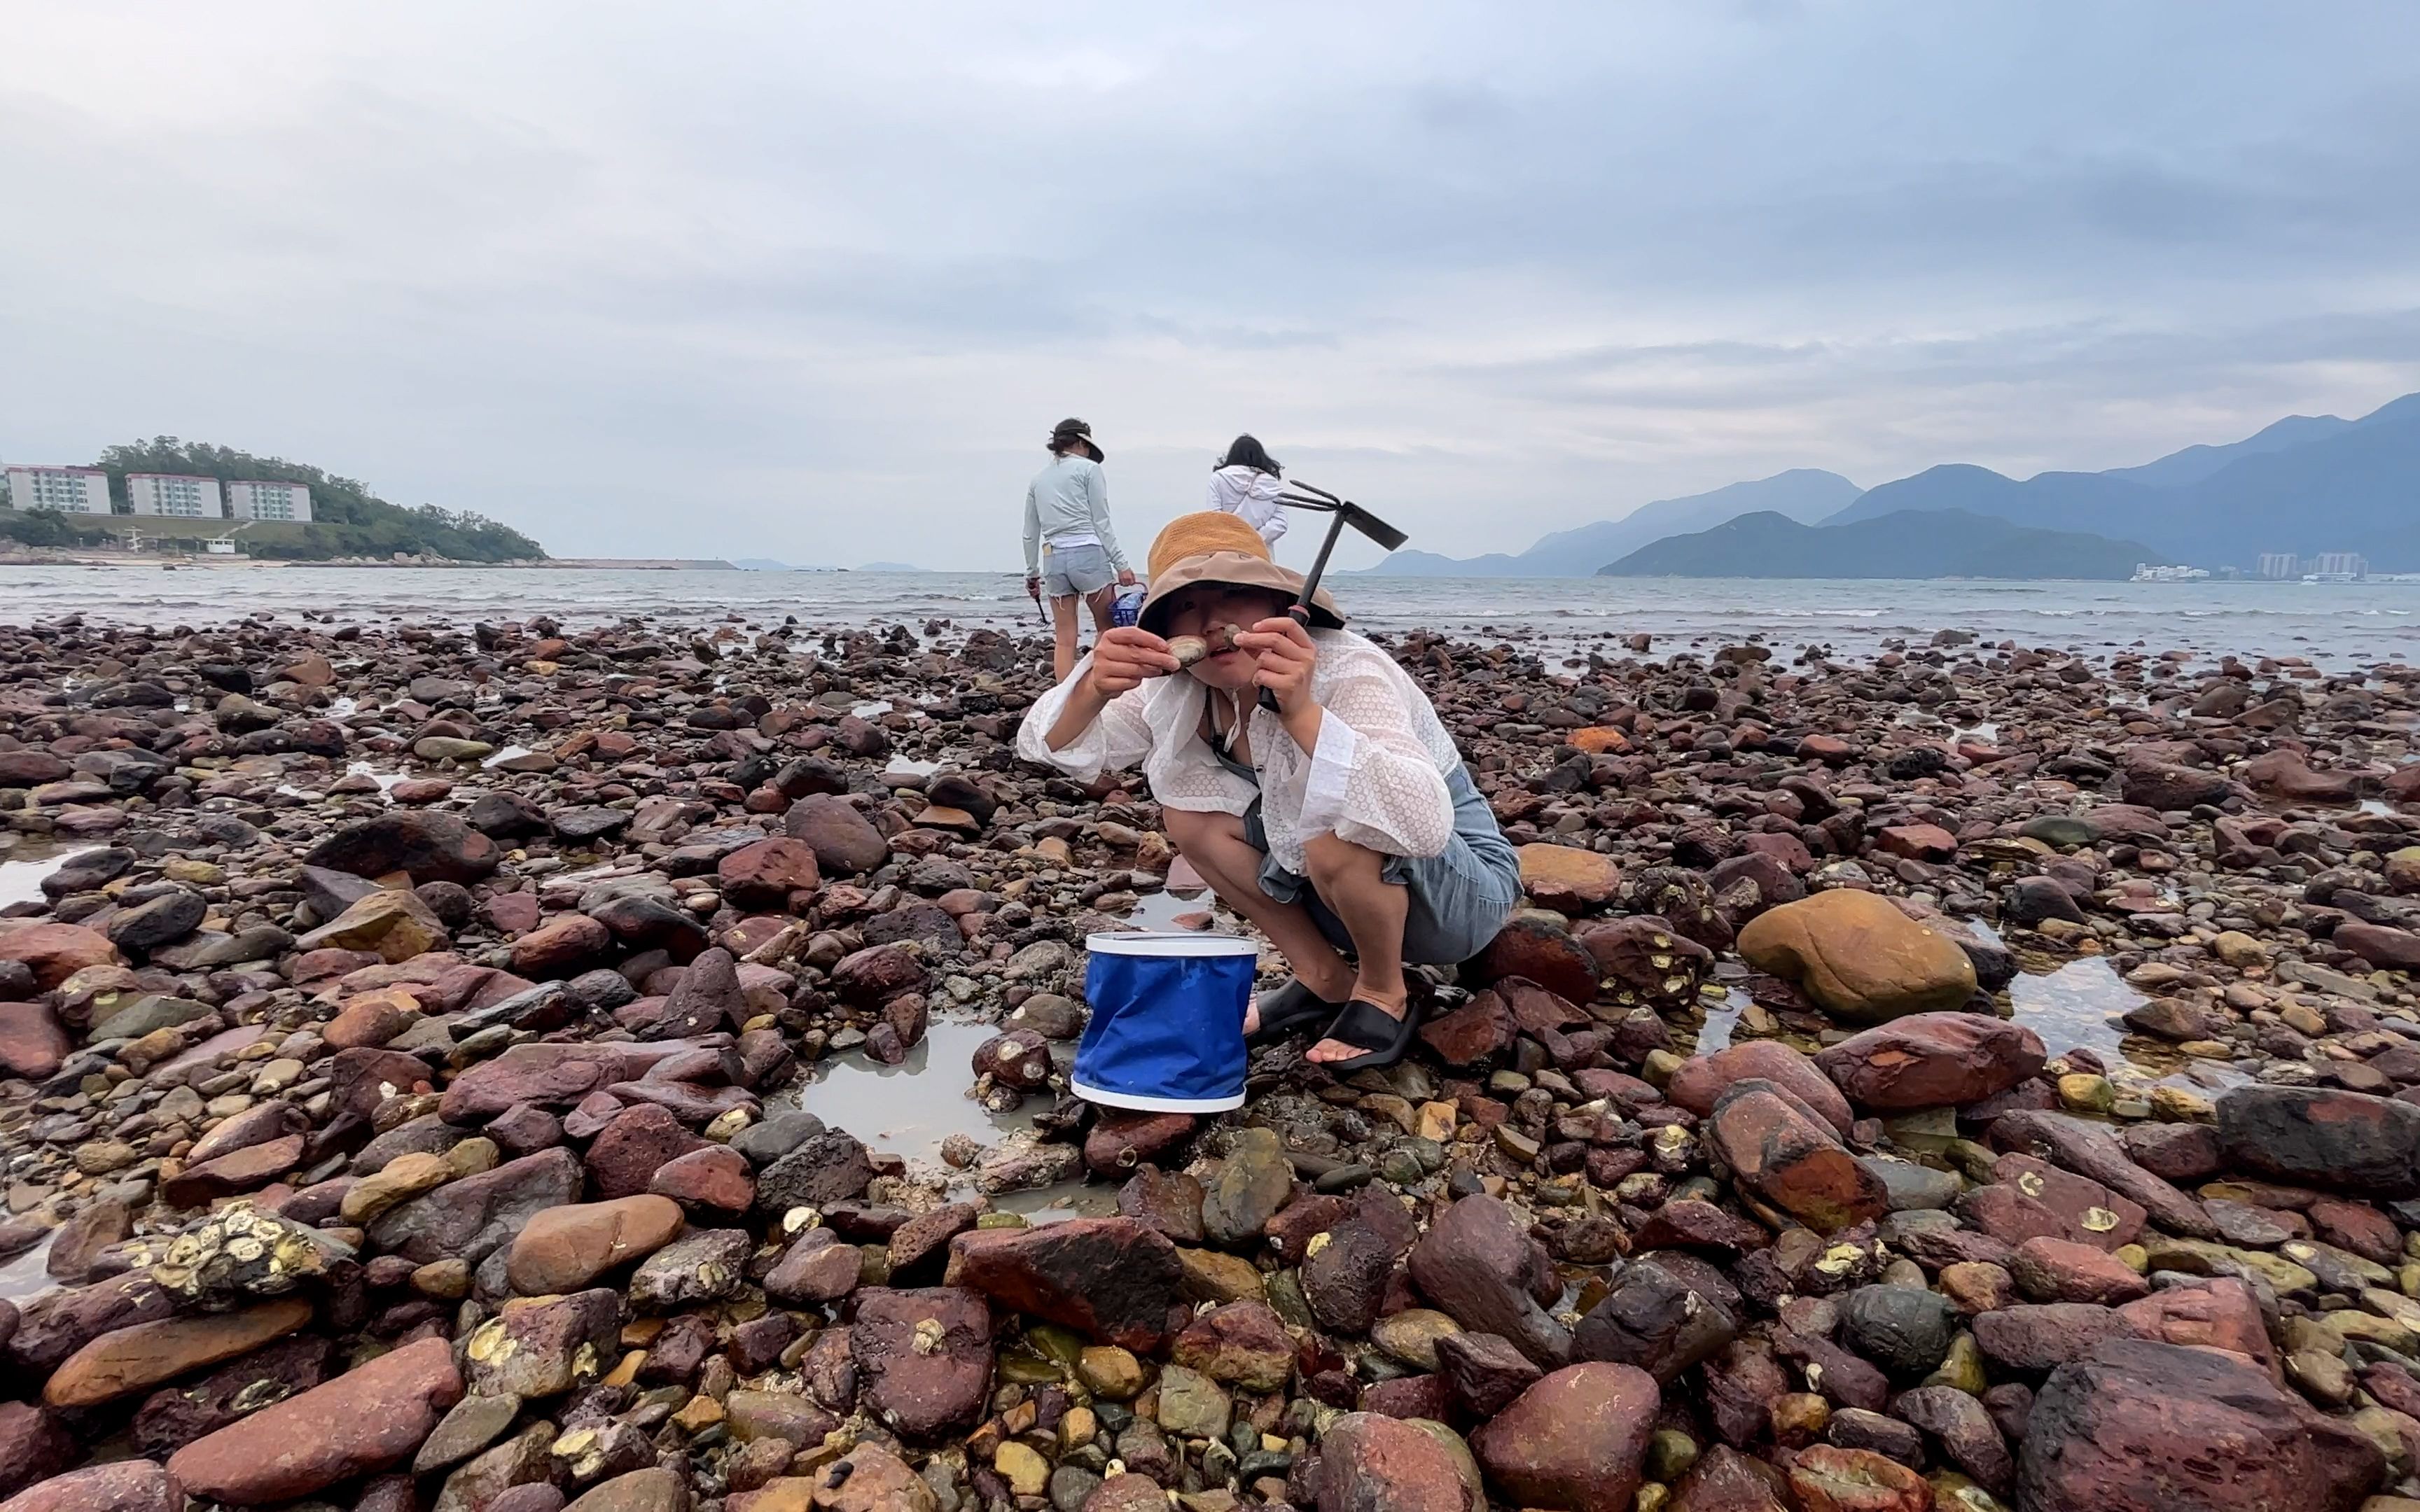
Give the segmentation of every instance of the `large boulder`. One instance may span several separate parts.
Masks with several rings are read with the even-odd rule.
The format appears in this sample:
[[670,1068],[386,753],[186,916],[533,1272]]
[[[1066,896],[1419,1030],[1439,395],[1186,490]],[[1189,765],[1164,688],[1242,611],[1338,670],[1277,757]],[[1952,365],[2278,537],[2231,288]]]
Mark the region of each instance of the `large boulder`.
[[1994,1017],[1966,1012],[1929,1012],[1907,1015],[1862,1032],[1820,1052],[1814,1062],[1856,1105],[1883,1114],[1963,1104],[1994,1095],[2040,1072],[2047,1059],[2043,1042],[2034,1031]]
[[2349,1423],[2321,1416],[2279,1388],[2260,1369],[2225,1352],[2150,1341],[2119,1339],[2102,1343],[2086,1357],[2054,1370],[2037,1396],[2021,1443],[2016,1503],[2029,1512],[2351,1512],[2379,1486],[2387,1467],[2377,1444]]
[[2228,1090],[2218,1100],[2218,1131],[2223,1155],[2231,1165],[2288,1182],[2319,1184],[2395,1198],[2420,1195],[2420,1108],[2403,1102],[2343,1090],[2272,1086],[2246,1086]]
[[1839,888],[1779,905],[1754,918],[1738,936],[1739,952],[1756,968],[1796,983],[1808,996],[1836,1017],[1860,1024],[1883,1023],[1910,1013],[1955,1010],[1977,991],[1977,975],[1969,956],[1947,935],[1911,918],[1886,899],[1852,888]]

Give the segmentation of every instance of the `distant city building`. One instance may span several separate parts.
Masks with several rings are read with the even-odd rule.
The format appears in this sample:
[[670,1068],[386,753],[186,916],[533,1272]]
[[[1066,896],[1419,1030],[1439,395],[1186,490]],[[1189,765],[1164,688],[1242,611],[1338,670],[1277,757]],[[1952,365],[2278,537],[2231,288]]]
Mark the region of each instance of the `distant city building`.
[[5,471],[12,506],[19,510],[47,509],[64,513],[108,515],[112,513],[106,472],[94,467],[8,466]]
[[313,520],[312,502],[308,487],[302,484],[278,481],[243,480],[226,483],[229,518],[307,522]]
[[2363,555],[2353,552],[2323,552],[2316,554],[2311,560],[2309,575],[2322,579],[2358,580],[2367,575],[2367,563]]
[[127,475],[127,493],[133,515],[194,518],[224,518],[225,514],[218,479],[207,476],[132,473]]
[[2296,553],[2261,553],[2258,559],[2258,577],[2267,579],[2288,579],[2299,576],[2299,559]]
[[2208,570],[2185,565],[2156,565],[2137,563],[2132,580],[2139,582],[2153,581],[2162,582],[2207,580],[2211,575]]

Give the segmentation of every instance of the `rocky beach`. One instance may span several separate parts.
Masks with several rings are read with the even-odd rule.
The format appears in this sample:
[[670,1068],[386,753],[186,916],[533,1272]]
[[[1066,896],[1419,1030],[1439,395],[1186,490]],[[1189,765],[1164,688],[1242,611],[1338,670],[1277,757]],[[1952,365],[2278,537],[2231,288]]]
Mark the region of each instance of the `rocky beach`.
[[1173,857],[1140,782],[1087,789],[1014,759],[1016,723],[1047,678],[1047,642],[991,625],[807,630],[771,619],[365,625],[322,609],[194,629],[64,617],[0,630],[0,1512],[178,1512],[219,1506],[400,1512],[1131,1512],[1291,1506],[1301,1512],[2420,1512],[2420,669],[2139,646],[2041,649],[1947,630],[1847,659],[1783,643],[1475,642],[1400,630],[1383,640],[1435,701],[1522,857],[1528,906],[1482,958],[1430,975],[1417,1055],[1339,1082],[1285,1046],[1256,1053],[1247,1106],[1217,1119],[1103,1113],[1066,1096],[1090,933],[1129,927],[1236,929]]

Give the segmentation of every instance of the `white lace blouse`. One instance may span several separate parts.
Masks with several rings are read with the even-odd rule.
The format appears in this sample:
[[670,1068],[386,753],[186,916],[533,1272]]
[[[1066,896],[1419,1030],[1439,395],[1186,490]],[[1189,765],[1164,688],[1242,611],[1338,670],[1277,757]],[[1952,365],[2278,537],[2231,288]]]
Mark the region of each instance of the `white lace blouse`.
[[[1314,751],[1306,756],[1277,717],[1248,695],[1249,739],[1271,856],[1297,875],[1304,871],[1303,839],[1325,832],[1383,854],[1427,857],[1444,852],[1453,833],[1454,807],[1446,783],[1461,756],[1427,697],[1384,650],[1351,631],[1311,630],[1316,654],[1311,694],[1326,713]],[[1020,757],[1057,767],[1081,782],[1140,763],[1155,796],[1166,808],[1242,815],[1256,795],[1252,784],[1223,767],[1201,733],[1208,688],[1185,673],[1154,679],[1110,701],[1092,726],[1061,750],[1051,751],[1047,741],[1073,687],[1092,666],[1089,655],[1071,677],[1034,702],[1016,737]]]

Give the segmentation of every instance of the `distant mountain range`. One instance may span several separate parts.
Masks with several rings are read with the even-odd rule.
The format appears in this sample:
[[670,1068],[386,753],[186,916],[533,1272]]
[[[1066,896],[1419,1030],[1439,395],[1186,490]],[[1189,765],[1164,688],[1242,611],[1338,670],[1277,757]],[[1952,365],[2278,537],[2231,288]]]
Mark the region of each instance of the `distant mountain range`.
[[1705,531],[1658,540],[1600,569],[1597,576],[1887,579],[2127,579],[2138,564],[2164,560],[2147,546],[2091,533],[2031,529],[1963,510],[1902,511],[1845,525],[1809,526],[1772,511],[1745,515]]
[[2420,393],[2404,396],[2354,422],[2330,417],[2291,417],[2233,445],[2190,448],[2146,466],[2098,473],[2045,472],[2021,482],[1972,465],[1941,466],[1870,490],[1823,523],[1843,525],[1909,510],[1959,509],[2046,529],[2109,532],[2141,539],[2177,559],[2199,565],[2252,565],[2263,552],[2355,551],[2368,556],[2375,571],[2420,570]]
[[1859,487],[1845,477],[1821,470],[1796,469],[1761,480],[1734,484],[1701,494],[1650,502],[1619,520],[1603,521],[1544,536],[1518,556],[1497,553],[1471,559],[1454,559],[1418,550],[1398,550],[1370,571],[1383,575],[1445,577],[1584,577],[1642,546],[1676,532],[1698,531],[1755,511],[1774,512],[1792,520],[1813,523],[1838,512],[1860,497]]
[[[2359,552],[2376,571],[2420,571],[2420,393],[2395,400],[2360,419],[2293,415],[2232,444],[2191,446],[2144,465],[2092,473],[2052,471],[2020,481],[1975,465],[1947,464],[1864,491],[1835,474],[1807,469],[1642,507],[1626,517],[1547,535],[1526,552],[1457,561],[1422,552],[1397,552],[1373,571],[1409,576],[1586,576],[1601,567],[1611,575],[2125,577],[2136,561],[2251,568],[2264,552]],[[1837,568],[1853,548],[1883,552],[1902,570],[1843,573]],[[2000,571],[1971,554],[2033,563],[2037,571]],[[1888,517],[1896,532],[1831,533]],[[2015,526],[2021,534],[1987,535],[1978,521]],[[2111,565],[2130,552],[2123,573]]]

